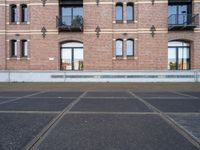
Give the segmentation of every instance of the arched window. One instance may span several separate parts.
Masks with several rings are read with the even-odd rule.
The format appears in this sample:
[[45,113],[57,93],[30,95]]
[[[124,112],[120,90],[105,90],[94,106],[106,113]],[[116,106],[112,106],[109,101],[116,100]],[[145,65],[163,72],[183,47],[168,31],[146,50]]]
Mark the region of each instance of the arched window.
[[117,3],[116,6],[116,21],[123,21],[123,4],[121,3]]
[[127,56],[134,56],[134,40],[130,39],[128,39],[126,43],[126,50],[127,48],[126,52]]
[[22,40],[21,43],[21,57],[27,57],[28,55],[28,41],[26,40]]
[[10,21],[13,22],[17,22],[17,6],[15,5],[11,5],[10,8]]
[[17,55],[17,41],[15,40],[11,40],[10,43],[10,56],[12,57],[16,57]]
[[134,19],[134,4],[132,3],[127,3],[127,10],[126,8],[127,16],[127,21],[133,21]]
[[115,55],[118,56],[122,56],[123,54],[123,40],[119,39],[117,41],[116,39],[115,46]]
[[28,22],[28,9],[27,5],[23,4],[22,6],[21,4],[21,22]]
[[171,70],[189,70],[190,68],[190,43],[182,41],[170,41],[172,42],[168,42],[168,69]]
[[75,42],[76,41],[72,42],[69,42],[61,44],[61,70],[83,70],[84,68],[84,57],[83,44],[79,42]]

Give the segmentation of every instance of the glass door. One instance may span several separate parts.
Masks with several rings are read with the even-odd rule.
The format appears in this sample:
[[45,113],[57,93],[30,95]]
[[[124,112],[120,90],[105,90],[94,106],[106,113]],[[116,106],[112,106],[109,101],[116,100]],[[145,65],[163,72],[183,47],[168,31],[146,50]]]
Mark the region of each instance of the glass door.
[[185,70],[189,68],[190,68],[190,55],[189,48],[185,47],[181,48],[178,48],[178,69],[181,70]]
[[61,70],[83,70],[83,48],[62,48],[61,51]]
[[83,49],[81,48],[74,48],[73,51],[74,56],[73,54],[73,59],[74,63],[73,61],[74,66],[74,70],[83,70]]
[[168,10],[168,17],[173,17],[172,22],[171,20],[170,24],[175,24],[180,25],[188,23],[188,17],[190,16],[188,16],[191,12],[190,8],[191,9],[190,3],[171,3],[170,5],[169,3]]
[[72,9],[69,7],[62,6],[61,8],[61,12],[62,24],[66,26],[70,26],[72,21],[72,17],[71,19],[72,13]]
[[190,44],[185,42],[173,41],[174,42],[169,42],[168,45],[168,69],[173,70],[189,70],[190,68]]
[[177,9],[176,5],[169,5],[168,8],[168,17],[172,17],[172,18],[169,23],[172,24],[177,24],[177,20],[176,22],[177,18],[176,20],[177,16],[176,13],[177,15]]
[[62,48],[61,53],[61,70],[72,70],[73,69],[72,62],[72,49],[70,48]]
[[168,69],[171,70],[177,70],[177,53],[176,48],[168,48]]
[[83,7],[81,6],[62,6],[61,9],[61,16],[63,25],[70,26],[72,25],[74,20],[77,19],[79,18],[77,17],[82,17],[83,15]]
[[187,13],[188,9],[187,5],[178,5],[177,10],[178,11],[177,14],[179,15],[178,20],[178,24],[183,24],[187,23],[187,19],[188,15],[187,17],[188,11]]

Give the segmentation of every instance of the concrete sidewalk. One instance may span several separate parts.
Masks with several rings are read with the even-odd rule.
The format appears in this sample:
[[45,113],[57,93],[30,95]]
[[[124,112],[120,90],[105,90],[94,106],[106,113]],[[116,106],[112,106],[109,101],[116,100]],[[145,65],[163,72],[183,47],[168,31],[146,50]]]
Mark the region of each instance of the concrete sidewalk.
[[144,91],[199,91],[200,87],[200,83],[0,83],[0,90],[41,90],[48,90],[55,91],[60,90],[64,91],[69,90],[125,90]]

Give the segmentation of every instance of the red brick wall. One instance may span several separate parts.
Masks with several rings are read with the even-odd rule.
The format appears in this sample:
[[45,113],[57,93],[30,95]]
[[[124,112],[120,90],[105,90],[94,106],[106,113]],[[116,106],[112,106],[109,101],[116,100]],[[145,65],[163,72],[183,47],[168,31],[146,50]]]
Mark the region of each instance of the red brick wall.
[[[113,5],[107,4],[109,5],[99,3],[101,4],[98,6],[94,5],[87,5],[84,7],[85,17],[85,35],[84,33],[85,56],[89,55],[90,57],[86,59],[85,64],[86,69],[104,69],[108,70],[112,69],[117,70],[132,70],[155,69],[167,69],[167,10],[167,3],[157,4],[156,3],[153,7],[151,3],[139,4],[135,4],[135,22],[131,23],[126,23],[126,3],[123,3],[124,9],[124,23],[113,23],[115,20],[115,2]],[[131,58],[127,58],[126,56],[118,58],[115,57],[115,41],[112,39],[118,39],[120,38],[125,40],[130,38],[135,40],[135,57]],[[156,28],[166,30],[165,33],[161,32],[157,33],[154,38],[151,35],[149,30],[153,24]],[[99,25],[102,31],[100,34],[100,38],[96,38],[95,33],[86,32],[92,29],[94,32],[97,25]],[[106,29],[110,29],[109,32],[111,33],[106,33]],[[124,50],[126,49],[124,41]],[[91,10],[91,6],[95,9]],[[142,34],[140,30],[144,32]],[[159,40],[159,45],[157,44]],[[88,2],[87,0],[84,2]]]
[[[6,46],[5,41],[6,43],[5,34],[1,34],[0,32],[0,70],[6,69],[5,58],[6,49],[5,44]],[[6,4],[2,1],[0,1],[0,31],[3,30],[5,30],[5,6],[1,6],[2,3],[2,5]]]
[[[177,32],[168,31],[167,24],[167,9],[168,4],[164,1],[157,1],[153,6],[149,0],[128,0],[134,2],[134,15],[135,21],[131,23],[126,23],[126,0],[118,0],[124,3],[124,22],[120,23],[115,23],[115,5],[117,0],[101,0],[98,7],[95,0],[83,0],[84,4],[84,32],[58,32],[56,25],[56,18],[59,14],[59,9],[58,0],[48,0],[45,7],[42,6],[41,0],[30,0],[28,1],[7,1],[7,4],[17,4],[18,8],[18,13],[20,14],[19,4],[27,4],[29,8],[29,24],[25,25],[20,23],[16,25],[9,24],[9,7],[0,4],[0,30],[2,30],[0,34],[0,69],[33,70],[60,70],[60,42],[73,40],[83,42],[84,46],[84,69],[87,70],[161,70],[167,70],[168,41],[172,40],[181,39],[191,41],[192,48],[191,51],[192,69],[200,69],[200,28],[195,29],[195,31],[189,31],[185,32],[181,31]],[[115,57],[115,39],[119,38],[124,40],[124,52],[126,48],[125,43],[127,39],[134,39],[134,57],[128,57],[124,56],[119,58]],[[14,39],[18,40],[18,59],[9,59],[9,53],[10,55],[8,44],[10,39]],[[20,58],[20,40],[25,39],[29,40],[29,55],[28,59],[24,59]],[[200,13],[200,3],[195,2],[194,5],[194,13]],[[150,29],[153,24],[156,28],[155,36],[153,38],[151,35]],[[42,36],[41,30],[44,25],[47,30],[46,36],[44,39]],[[98,25],[101,29],[100,35],[98,39],[95,30]],[[6,35],[2,33],[6,28],[9,33]],[[54,60],[49,60],[49,58],[54,58]],[[17,37],[16,34],[20,34]],[[0,2],[1,4],[5,2]]]

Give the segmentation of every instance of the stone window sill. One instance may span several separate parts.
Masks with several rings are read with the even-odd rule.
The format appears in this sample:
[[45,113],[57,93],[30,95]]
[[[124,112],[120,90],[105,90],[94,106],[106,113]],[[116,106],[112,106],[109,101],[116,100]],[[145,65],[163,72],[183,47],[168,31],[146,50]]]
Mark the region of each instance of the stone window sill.
[[28,57],[20,57],[22,58],[16,57],[9,57],[11,58],[7,58],[7,60],[12,60],[10,61],[15,60],[30,60],[30,58]]
[[113,60],[137,60],[139,58],[134,56],[130,56],[120,57],[118,56],[116,57],[117,56],[113,57]]

